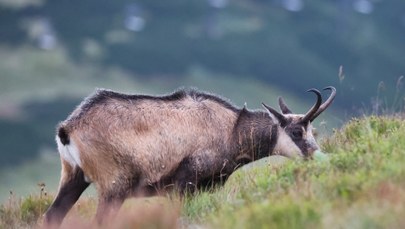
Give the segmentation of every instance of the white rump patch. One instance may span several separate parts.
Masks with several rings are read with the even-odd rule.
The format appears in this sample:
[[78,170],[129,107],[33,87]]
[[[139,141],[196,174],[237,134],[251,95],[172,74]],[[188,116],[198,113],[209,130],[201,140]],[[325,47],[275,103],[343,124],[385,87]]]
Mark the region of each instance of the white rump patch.
[[76,145],[72,139],[70,139],[70,143],[66,145],[63,145],[59,137],[60,136],[56,136],[56,141],[58,146],[58,150],[62,158],[65,160],[73,167],[77,166],[81,167],[81,162],[80,158],[79,151]]
[[303,154],[299,148],[288,135],[285,131],[284,129],[279,126],[278,129],[278,137],[276,145],[274,150],[274,154],[279,155],[285,156],[290,158],[303,157]]

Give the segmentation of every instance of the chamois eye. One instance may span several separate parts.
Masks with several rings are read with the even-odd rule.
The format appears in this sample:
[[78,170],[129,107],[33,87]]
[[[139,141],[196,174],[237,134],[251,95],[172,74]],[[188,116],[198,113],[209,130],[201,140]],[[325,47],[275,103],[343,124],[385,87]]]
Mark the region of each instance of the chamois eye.
[[292,133],[292,137],[295,139],[299,139],[303,137],[303,131],[300,129],[295,129],[297,130],[293,130]]

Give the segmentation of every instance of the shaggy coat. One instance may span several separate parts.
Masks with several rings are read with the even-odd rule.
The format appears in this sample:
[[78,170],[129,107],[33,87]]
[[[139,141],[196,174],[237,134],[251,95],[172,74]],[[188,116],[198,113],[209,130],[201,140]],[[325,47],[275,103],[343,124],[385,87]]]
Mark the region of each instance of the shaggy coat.
[[282,100],[279,101],[282,114],[265,105],[266,111],[250,111],[245,108],[239,109],[224,99],[214,95],[194,90],[181,90],[165,96],[128,95],[106,90],[98,90],[79,105],[67,119],[59,124],[56,139],[61,157],[62,171],[60,185],[57,197],[46,214],[46,225],[59,225],[68,211],[91,182],[95,184],[99,197],[97,217],[100,222],[111,209],[119,207],[126,197],[137,195],[152,195],[162,190],[174,187],[183,192],[224,182],[233,171],[244,164],[274,154],[279,154],[290,157],[310,157],[313,151],[319,148],[313,137],[311,121],[325,109],[332,102],[335,92],[334,88],[328,87],[332,92],[331,96],[321,107],[320,92],[314,89],[310,90],[318,95],[318,101],[306,115],[296,115],[291,112]]

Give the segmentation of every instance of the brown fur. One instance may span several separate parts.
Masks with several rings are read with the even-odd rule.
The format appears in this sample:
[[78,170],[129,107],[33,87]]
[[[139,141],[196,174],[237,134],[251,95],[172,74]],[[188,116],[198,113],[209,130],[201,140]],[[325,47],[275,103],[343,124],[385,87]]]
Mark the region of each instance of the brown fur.
[[[238,109],[228,102],[216,96],[192,90],[180,90],[170,95],[157,97],[141,95],[127,95],[105,90],[98,90],[95,94],[86,99],[67,119],[59,125],[58,131],[59,147],[77,147],[77,158],[71,159],[65,155],[76,151],[69,148],[62,156],[62,172],[60,190],[73,189],[80,193],[85,189],[83,182],[93,182],[99,194],[99,204],[96,217],[101,221],[110,209],[118,208],[125,198],[139,194],[152,194],[162,189],[175,186],[182,192],[202,186],[212,185],[218,182],[223,182],[239,166],[272,154],[276,150],[281,151],[287,146],[277,138],[279,131],[286,131],[285,136],[290,136],[289,129],[295,125],[304,126],[298,122],[302,116],[290,115],[283,122],[282,126],[267,112]],[[48,225],[58,225],[66,213],[53,204],[46,215]],[[59,192],[56,200],[64,200],[63,193]],[[304,140],[299,151],[306,152]],[[72,185],[71,179],[77,179],[81,181]],[[304,132],[310,124],[305,124]],[[76,176],[82,174],[82,179]]]
[[[204,160],[216,161],[216,152],[229,151],[230,138],[237,115],[233,110],[225,109],[215,101],[207,100],[197,101],[190,97],[186,97],[179,101],[144,100],[133,103],[129,101],[118,101],[114,98],[109,99],[91,108],[80,119],[72,118],[60,126],[68,130],[70,138],[77,142],[83,164],[83,169],[87,177],[95,183],[99,190],[106,190],[115,189],[113,181],[118,182],[122,177],[130,174],[143,185],[152,184],[157,182],[176,168],[184,158],[191,156],[204,158]],[[204,170],[197,165],[196,171]]]

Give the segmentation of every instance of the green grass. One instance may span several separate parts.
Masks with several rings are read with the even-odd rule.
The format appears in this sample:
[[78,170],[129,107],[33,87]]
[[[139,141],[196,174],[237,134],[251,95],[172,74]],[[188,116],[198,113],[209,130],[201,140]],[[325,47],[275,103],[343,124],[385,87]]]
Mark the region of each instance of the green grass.
[[[405,205],[405,143],[405,120],[401,117],[380,117],[372,116],[359,119],[354,119],[321,143],[323,150],[329,154],[330,161],[295,161],[274,159],[262,160],[236,171],[223,186],[179,200],[177,197],[167,198],[150,198],[127,201],[119,215],[120,219],[113,223],[116,227],[125,228],[135,225],[153,228],[163,228],[169,224],[169,228],[188,227],[199,225],[210,228],[399,228],[404,225]],[[35,202],[44,198],[33,195],[22,200],[28,207],[23,204],[10,205],[9,202],[1,206],[0,228],[8,228],[14,225],[37,225],[41,218],[37,212],[46,210],[42,201]],[[93,198],[83,198],[66,220],[66,225],[84,225],[94,214],[96,203]],[[31,207],[42,204],[41,207]],[[82,221],[74,218],[81,217]]]
[[39,188],[39,194],[35,195],[31,195],[25,198],[16,198],[15,194],[11,192],[8,201],[0,206],[0,228],[29,228],[35,226],[40,221],[37,219],[41,218],[46,209],[49,207],[52,202],[53,198],[50,196],[48,196],[44,189],[44,185],[40,183]]

